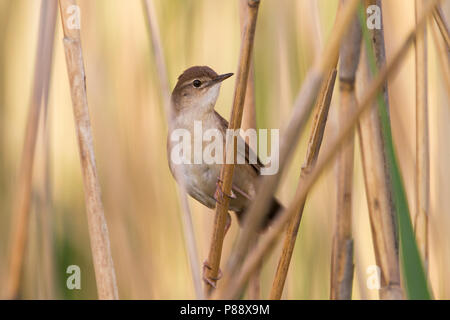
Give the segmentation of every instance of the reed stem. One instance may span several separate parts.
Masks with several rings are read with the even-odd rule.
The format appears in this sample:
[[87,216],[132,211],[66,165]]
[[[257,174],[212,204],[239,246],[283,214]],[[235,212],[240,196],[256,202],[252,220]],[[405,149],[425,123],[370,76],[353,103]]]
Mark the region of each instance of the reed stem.
[[[354,135],[352,132],[346,139],[337,155],[336,164],[336,181],[337,199],[331,262],[330,298],[334,300],[351,299],[352,294],[353,276],[354,270],[353,257],[352,214],[353,159],[354,157]],[[361,42],[361,28],[356,13],[349,30],[341,45],[340,52],[340,66],[339,70],[340,94],[340,109],[337,114],[339,126],[342,125],[349,116],[354,113],[357,104],[355,94],[355,76],[359,61]]]
[[[329,72],[327,80],[322,85],[315,108],[315,112],[311,134],[309,139],[307,152],[304,163],[302,166],[299,181],[297,188],[299,189],[304,176],[308,175],[314,166],[317,160],[322,142],[333,92],[336,76],[336,68]],[[286,231],[281,255],[280,256],[270,294],[270,299],[275,300],[281,299],[281,297],[287,276],[297,236],[303,213],[305,202],[301,203],[298,211],[290,220]]]
[[[427,30],[426,24],[418,30],[415,47],[416,77],[416,212],[414,222],[414,229],[418,246],[422,256],[426,275],[428,271],[429,250],[428,245],[429,197],[430,181],[429,146],[428,102],[428,85],[427,48]],[[424,8],[423,0],[415,0],[415,15],[417,23]]]
[[438,6],[433,13],[434,18],[438,26],[446,45],[448,54],[450,54],[450,34],[449,27],[445,19],[444,15],[440,6]]
[[[395,209],[392,197],[392,178],[386,163],[386,148],[381,129],[381,120],[378,110],[376,106],[362,116],[358,124],[358,130],[368,208],[369,212],[376,262],[381,271],[381,287],[379,292],[380,298],[389,300],[404,299],[403,291],[400,285],[400,271],[398,251],[398,240]],[[368,67],[367,48],[371,47],[375,53],[373,60],[379,70],[386,64],[383,25],[380,29],[369,30],[365,35],[366,47],[362,54],[360,72],[362,79],[361,83],[368,83],[371,78]],[[383,97],[387,111],[389,113],[389,104],[387,88],[387,82],[383,87]],[[374,5],[381,7],[381,0],[367,0],[365,6]]]
[[[175,173],[178,183],[178,198],[182,213],[183,228],[192,277],[197,299],[204,299],[200,271],[199,259],[193,224],[192,217],[185,189],[184,177],[179,171],[178,167],[175,165]],[[146,22],[149,32],[159,80],[166,119],[170,122],[170,96],[169,85],[166,66],[160,36],[159,26],[153,1],[149,0],[142,0]]]
[[[233,103],[229,126],[229,129],[236,130],[241,127],[242,118],[251,58],[255,34],[257,17],[260,0],[248,0],[248,16],[242,39]],[[208,257],[208,262],[210,267],[206,271],[206,277],[213,279],[217,278],[220,264],[223,243],[225,232],[225,227],[229,204],[229,195],[231,191],[234,169],[234,163],[229,164],[225,163],[222,167],[220,178],[221,184],[218,185],[218,189],[219,199],[216,203],[216,212],[210,249]],[[237,137],[235,136],[231,139],[227,138],[226,147],[226,158],[235,153],[233,149],[237,147]],[[213,288],[208,282],[205,287],[207,294],[210,294]]]
[[22,274],[27,241],[29,230],[29,223],[30,201],[32,189],[33,167],[39,123],[42,105],[48,101],[42,98],[48,95],[53,52],[57,6],[56,0],[42,1],[41,6],[36,57],[35,64],[34,77],[24,142],[15,197],[13,213],[14,213],[9,255],[9,265],[6,294],[6,299],[14,299],[18,297]]
[[111,251],[108,230],[101,197],[100,185],[96,167],[92,131],[89,113],[86,89],[86,79],[81,45],[79,8],[74,0],[59,0],[64,36],[63,40],[74,114],[85,192],[85,199],[91,247],[94,264],[98,296],[99,299],[118,299],[118,292],[115,273]]
[[435,44],[438,57],[441,66],[440,70],[441,70],[443,74],[446,87],[446,92],[448,97],[450,94],[450,61],[449,59],[450,51],[445,49],[445,44],[442,38],[439,37],[438,30],[437,21],[436,24],[430,22],[430,27],[433,39],[433,41]]
[[[241,127],[244,131],[248,129],[256,129],[256,116],[255,95],[254,72],[254,60],[253,55],[251,55],[250,68],[247,83],[247,87],[245,97],[243,111],[242,123]],[[254,273],[250,280],[248,291],[248,298],[251,300],[256,300],[260,299],[260,277],[262,269],[262,265],[260,265]],[[245,26],[248,19],[248,0],[238,0],[240,12],[240,25],[242,36],[244,35]],[[246,137],[246,142],[249,143],[248,137]]]

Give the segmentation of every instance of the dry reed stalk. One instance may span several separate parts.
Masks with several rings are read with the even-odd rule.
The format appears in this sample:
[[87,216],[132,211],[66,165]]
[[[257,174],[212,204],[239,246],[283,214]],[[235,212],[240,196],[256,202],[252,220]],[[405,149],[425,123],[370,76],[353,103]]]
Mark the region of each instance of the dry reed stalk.
[[107,226],[101,197],[101,193],[95,161],[92,132],[89,113],[86,89],[86,81],[80,35],[79,8],[74,0],[59,0],[61,18],[64,35],[63,42],[64,46],[75,121],[85,193],[85,199],[90,240],[95,272],[98,296],[99,299],[118,299],[118,292]]
[[449,28],[445,20],[444,15],[441,8],[437,7],[433,13],[436,22],[439,28],[446,45],[448,53],[450,54],[450,33]]
[[[299,188],[304,176],[308,175],[316,163],[323,138],[334,87],[336,76],[336,69],[332,69],[328,74],[327,81],[322,84],[315,108],[315,113],[313,119],[313,125],[308,143],[308,147],[304,163],[302,166],[299,181],[297,188]],[[305,203],[303,202],[296,213],[290,220],[286,231],[281,254],[278,263],[276,272],[270,294],[270,299],[276,300],[281,299],[282,294],[294,248],[302,216]]]
[[[327,147],[322,152],[322,158],[320,158],[311,172],[305,179],[302,188],[298,189],[291,204],[287,209],[280,213],[264,236],[262,236],[256,249],[250,252],[246,257],[242,264],[238,264],[235,260],[228,264],[221,288],[215,294],[212,298],[225,299],[235,298],[247,281],[254,269],[273,249],[277,239],[281,234],[284,227],[289,221],[292,216],[297,212],[300,205],[305,199],[308,192],[323,170],[339,149],[342,143],[345,139],[352,131],[363,112],[369,108],[379,92],[382,88],[387,78],[391,76],[406,54],[409,47],[415,40],[416,33],[416,27],[414,28],[400,47],[393,55],[391,61],[385,66],[380,71],[373,81],[362,99],[355,113],[348,119],[340,132]],[[431,14],[433,9],[440,0],[430,0],[417,26],[417,28],[423,26],[427,19]],[[344,10],[342,17],[342,24],[348,24],[356,9],[358,1],[356,1],[355,8],[347,6]],[[340,31],[341,25],[335,29],[334,37],[338,37],[337,44],[335,51],[339,45],[342,35],[336,36],[336,31]],[[241,257],[239,252],[235,253],[236,257]],[[234,271],[233,276],[229,276],[230,271]],[[328,65],[322,61],[319,65]]]
[[[243,114],[241,127],[244,131],[250,128],[256,129],[256,116],[255,95],[254,72],[254,59],[253,54],[251,55],[250,68],[247,83],[247,87],[245,97]],[[242,36],[245,29],[245,25],[248,20],[248,14],[247,7],[248,0],[239,0],[240,8],[240,24]]]
[[[283,137],[281,143],[279,154],[279,170],[277,174],[262,177],[258,193],[247,213],[243,225],[243,230],[240,234],[234,249],[230,256],[227,266],[228,271],[225,275],[223,281],[223,287],[221,295],[228,290],[233,290],[229,283],[240,268],[250,245],[254,240],[269,207],[269,203],[278,184],[281,174],[288,163],[293,150],[299,137],[301,132],[305,125],[320,89],[323,80],[332,68],[337,58],[340,42],[350,22],[351,18],[356,11],[359,0],[353,0],[342,10],[342,18],[334,29],[334,32],[327,46],[306,77],[294,104],[294,110]],[[270,235],[270,229],[266,232]],[[255,250],[259,251],[259,247]]]
[[[48,114],[49,85],[50,85],[51,70],[45,77],[49,78],[44,80],[45,87],[43,91],[43,109],[41,129],[43,161],[42,168],[43,186],[40,195],[41,208],[37,208],[40,220],[40,234],[42,249],[42,255],[43,279],[44,283],[43,288],[45,299],[54,299],[55,294],[54,267],[54,250],[53,246],[54,242],[52,206],[51,179],[50,147],[51,143],[50,134],[50,118]],[[52,22],[56,24],[56,13]],[[55,10],[56,12],[57,1],[55,0]],[[53,55],[49,58],[52,62]]]
[[47,97],[49,85],[52,60],[53,46],[55,34],[55,25],[57,9],[57,5],[56,0],[52,1],[43,1],[41,5],[37,50],[36,55],[33,85],[21,161],[16,194],[15,193],[13,225],[11,236],[8,277],[6,288],[6,298],[11,299],[17,298],[20,285],[29,226],[29,217],[34,159],[41,107],[44,101],[48,101],[42,97]]
[[[358,126],[358,130],[367,200],[376,261],[381,270],[381,287],[379,293],[381,299],[394,300],[403,299],[403,292],[400,283],[400,270],[398,252],[398,238],[396,232],[396,221],[394,204],[391,196],[392,192],[391,178],[388,168],[385,164],[385,146],[381,132],[381,122],[377,107],[375,104],[368,112],[361,116]],[[386,63],[383,28],[369,30],[377,66],[380,70]],[[360,74],[363,82],[367,82],[370,77],[368,67],[367,54],[364,49],[361,56]],[[383,95],[386,107],[389,111],[389,104],[387,90],[387,82],[383,87]],[[377,4],[381,9],[381,0],[366,0],[366,6]]]
[[[43,110],[41,130],[42,136],[43,164],[43,177],[44,179],[41,199],[43,203],[40,216],[41,218],[41,227],[42,259],[44,274],[44,288],[47,300],[55,297],[54,264],[54,250],[53,246],[54,242],[53,226],[52,203],[51,174],[50,145],[51,147],[50,128],[51,126],[48,107],[51,77],[51,68],[49,73],[44,76],[49,78],[44,80],[43,99]],[[56,14],[53,15],[51,23],[56,25]],[[57,11],[57,0],[54,0],[55,12]],[[53,61],[53,51],[52,49],[50,60]],[[55,37],[53,37],[53,42]]]
[[[255,34],[258,11],[260,0],[248,0],[247,4],[248,8],[247,10],[248,16],[242,38],[237,75],[232,110],[230,118],[229,129],[236,130],[240,128],[242,120],[243,110],[252,52]],[[234,162],[230,164],[224,163],[221,170],[220,178],[221,184],[218,184],[218,200],[216,203],[216,212],[210,249],[208,257],[209,268],[207,268],[205,276],[210,279],[217,278],[220,265],[221,255],[225,231],[226,218],[228,214],[229,200],[228,196],[231,192],[232,182],[234,170]],[[227,139],[226,146],[226,157],[232,154],[236,154],[237,142],[237,137],[233,135],[232,139]],[[213,287],[208,282],[205,289],[208,295],[212,291]]]
[[[381,127],[379,115],[375,104],[368,112],[362,115],[358,124],[358,129],[365,185],[375,256],[376,262],[381,271],[381,277],[380,281],[381,287],[379,293],[381,299],[391,300],[402,299],[403,295],[402,289],[400,285],[400,268],[398,258],[398,240],[396,234],[396,230],[395,213],[390,191],[392,187],[390,183],[390,177],[388,169],[385,165],[385,160],[384,143],[381,136]],[[364,80],[369,78],[368,71],[361,71],[364,75]],[[361,60],[361,69],[367,69]]]
[[[336,186],[337,194],[336,211],[333,240],[331,259],[331,265],[330,298],[334,300],[346,300],[351,299],[352,295],[353,279],[353,247],[352,224],[352,197],[353,175],[354,135],[352,132],[346,139],[336,157]],[[355,85],[355,77],[358,66],[361,44],[361,27],[359,23],[358,17],[356,13],[347,35],[342,42],[340,52],[339,84],[340,90],[341,108],[337,114],[338,122],[340,126],[350,115],[354,113],[356,108]]]
[[[352,214],[353,159],[354,157],[354,133],[351,133],[346,139],[336,157],[336,182],[337,198],[331,262],[330,298],[334,300],[351,300],[354,270],[353,257]],[[354,113],[357,105],[355,93],[355,77],[359,62],[361,42],[362,36],[360,23],[356,14],[345,38],[343,39],[340,50],[340,66],[339,71],[340,93],[340,109],[337,114],[338,120],[338,125],[342,125],[349,116]]]
[[436,29],[439,27],[435,24],[431,23],[430,25],[434,42],[435,44],[438,57],[441,66],[441,70],[443,74],[446,87],[446,91],[448,96],[450,93],[450,62],[448,58],[448,53],[445,48],[445,43],[443,43],[443,39],[440,38]]
[[169,83],[166,69],[166,65],[163,52],[161,43],[159,25],[157,19],[153,1],[149,0],[142,0],[146,20],[148,29],[150,33],[150,38],[152,45],[154,57],[158,75],[160,80],[161,92],[163,100],[163,104],[167,118],[167,120],[170,113],[170,94]]
[[[424,265],[425,273],[428,274],[428,267],[429,251],[428,244],[429,198],[430,182],[429,147],[428,103],[428,95],[427,38],[426,34],[427,30],[426,24],[418,30],[415,47],[416,77],[416,212],[414,220],[414,229],[417,240],[418,248],[421,253]],[[415,0],[415,14],[416,24],[424,7],[423,0]]]
[[[254,73],[254,59],[252,53],[250,63],[250,68],[247,82],[247,86],[244,103],[242,121],[241,127],[244,131],[248,129],[256,129],[256,115],[255,96]],[[262,265],[260,265],[252,276],[249,282],[248,295],[249,300],[256,300],[260,299],[260,275],[262,270]],[[240,20],[240,25],[242,36],[245,29],[246,22],[248,19],[248,10],[247,12],[248,4],[247,6],[248,0],[239,0]],[[246,142],[249,143],[248,138],[246,136]]]
[[[194,287],[197,299],[204,299],[202,287],[202,282],[200,274],[200,268],[198,256],[198,252],[196,243],[193,223],[185,188],[184,178],[177,166],[174,171],[178,182],[178,200],[181,208],[184,234]],[[147,0],[142,0],[147,25],[150,35],[155,62],[157,69],[166,119],[170,122],[170,95],[168,79],[166,67],[160,36],[156,12],[153,1]]]

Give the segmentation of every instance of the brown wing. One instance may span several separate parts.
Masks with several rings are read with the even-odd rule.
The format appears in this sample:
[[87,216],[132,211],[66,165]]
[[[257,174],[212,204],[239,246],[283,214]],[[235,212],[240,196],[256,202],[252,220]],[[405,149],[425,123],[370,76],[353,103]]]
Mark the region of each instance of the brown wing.
[[[249,146],[246,141],[245,143],[245,163],[250,164],[257,174],[260,175],[260,169],[264,166],[260,160],[258,156],[257,159],[257,163],[251,164],[253,163],[249,163],[249,158],[251,153],[255,153],[254,152]],[[217,111],[214,111],[218,118],[221,122],[222,123],[222,127],[227,128],[228,128],[229,124],[227,120],[222,117]]]

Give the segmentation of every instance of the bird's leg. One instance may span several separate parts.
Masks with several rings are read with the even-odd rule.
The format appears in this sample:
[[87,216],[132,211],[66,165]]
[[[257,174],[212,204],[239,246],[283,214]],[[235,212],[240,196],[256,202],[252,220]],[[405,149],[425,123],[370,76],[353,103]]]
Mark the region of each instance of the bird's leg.
[[[220,268],[218,269],[218,273],[217,277],[210,277],[206,276],[206,271],[205,269],[211,270],[212,268],[209,264],[207,260],[206,259],[203,263],[202,277],[204,281],[210,285],[214,288],[216,288],[216,286],[215,282],[221,279],[223,274]],[[224,238],[231,225],[231,220],[232,222],[231,216],[228,212],[227,215],[227,219],[224,232]]]
[[217,202],[221,204],[223,202],[221,202],[224,196],[224,195],[231,199],[235,199],[236,197],[232,190],[230,195],[224,193],[222,189],[222,185],[223,181],[219,178],[218,177],[216,184],[216,192],[215,190],[214,198]]

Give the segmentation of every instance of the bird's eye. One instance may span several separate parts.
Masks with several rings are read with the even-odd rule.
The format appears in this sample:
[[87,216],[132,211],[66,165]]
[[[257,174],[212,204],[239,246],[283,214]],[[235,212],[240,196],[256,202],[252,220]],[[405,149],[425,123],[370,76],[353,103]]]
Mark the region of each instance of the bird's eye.
[[193,86],[197,88],[201,86],[201,81],[199,80],[194,80],[193,82]]

